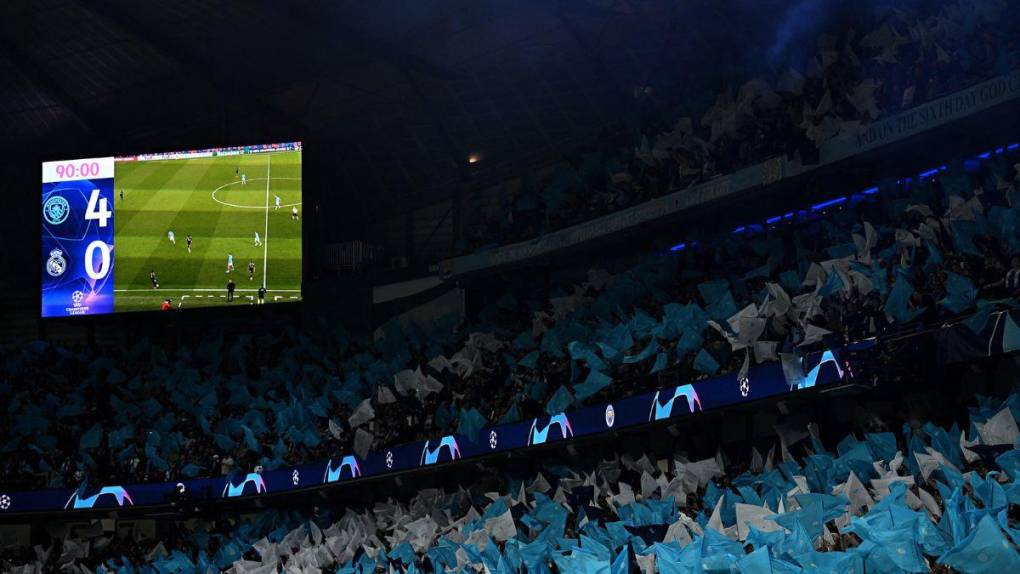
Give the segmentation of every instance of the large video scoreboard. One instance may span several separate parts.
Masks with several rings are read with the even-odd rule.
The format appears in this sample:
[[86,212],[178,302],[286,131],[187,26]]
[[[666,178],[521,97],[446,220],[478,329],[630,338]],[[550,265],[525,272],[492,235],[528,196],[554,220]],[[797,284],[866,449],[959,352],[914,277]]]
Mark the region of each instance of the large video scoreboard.
[[301,146],[299,142],[116,157],[108,157],[46,162],[42,166],[42,265],[41,316],[61,317],[141,310],[171,311],[185,308],[298,301],[301,294],[301,228],[303,219],[301,189]]

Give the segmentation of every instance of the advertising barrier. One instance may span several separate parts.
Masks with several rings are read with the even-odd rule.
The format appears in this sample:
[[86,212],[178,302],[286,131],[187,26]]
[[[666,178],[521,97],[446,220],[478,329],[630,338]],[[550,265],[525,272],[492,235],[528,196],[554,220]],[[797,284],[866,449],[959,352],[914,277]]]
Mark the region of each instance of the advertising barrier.
[[398,446],[363,457],[348,453],[340,459],[291,466],[263,472],[145,484],[83,486],[78,489],[52,489],[6,493],[0,486],[0,517],[3,513],[142,507],[168,503],[176,493],[187,491],[193,502],[260,496],[341,483],[460,460],[554,443],[622,428],[681,417],[810,388],[840,383],[852,370],[840,351],[828,350],[800,358],[800,365],[766,363],[749,369],[746,377],[741,379],[734,373],[692,383],[647,392],[602,404],[482,429],[473,437],[458,434]]

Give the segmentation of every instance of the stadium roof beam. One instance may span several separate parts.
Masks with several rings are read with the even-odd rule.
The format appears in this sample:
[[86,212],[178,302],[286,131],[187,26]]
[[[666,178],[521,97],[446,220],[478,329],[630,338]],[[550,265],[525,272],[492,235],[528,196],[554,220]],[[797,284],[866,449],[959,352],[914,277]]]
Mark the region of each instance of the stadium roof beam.
[[278,128],[286,129],[295,123],[294,119],[259,99],[257,95],[245,99],[239,98],[242,93],[257,94],[253,86],[247,86],[242,90],[234,90],[223,82],[222,77],[230,77],[236,81],[235,75],[226,75],[218,73],[209,66],[204,59],[194,56],[187,46],[181,45],[156,27],[149,26],[128,14],[128,11],[112,6],[106,1],[84,3],[82,0],[76,0],[83,9],[92,12],[110,21],[126,32],[138,37],[142,42],[151,46],[195,73],[204,81],[215,89],[228,101],[238,98],[240,104],[256,115],[262,118],[264,124],[266,120],[276,124]]

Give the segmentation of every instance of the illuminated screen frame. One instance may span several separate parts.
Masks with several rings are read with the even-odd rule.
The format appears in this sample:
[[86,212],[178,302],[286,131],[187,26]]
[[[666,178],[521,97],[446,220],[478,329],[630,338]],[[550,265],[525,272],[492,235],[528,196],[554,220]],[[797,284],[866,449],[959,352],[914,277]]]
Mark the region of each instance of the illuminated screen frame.
[[72,317],[136,311],[171,310],[301,301],[303,267],[302,142],[281,143],[46,162],[42,164],[41,318]]

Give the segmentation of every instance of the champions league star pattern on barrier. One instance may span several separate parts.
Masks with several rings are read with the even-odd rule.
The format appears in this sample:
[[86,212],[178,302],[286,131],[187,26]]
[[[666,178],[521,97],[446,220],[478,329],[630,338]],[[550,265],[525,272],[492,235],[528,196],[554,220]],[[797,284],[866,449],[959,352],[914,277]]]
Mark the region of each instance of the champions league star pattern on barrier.
[[[770,363],[751,368],[743,379],[736,373],[624,398],[608,405],[597,405],[520,422],[481,429],[476,437],[447,435],[436,441],[419,441],[361,458],[352,455],[344,456],[337,464],[333,460],[282,468],[271,471],[163,483],[92,487],[84,485],[75,491],[60,489],[0,493],[7,507],[0,506],[0,513],[149,506],[169,503],[171,495],[186,489],[194,501],[208,501],[291,491],[375,476],[559,441],[691,414],[814,387],[838,383],[851,373],[850,365],[832,350],[807,356],[786,364]],[[316,477],[306,481],[301,477]]]

